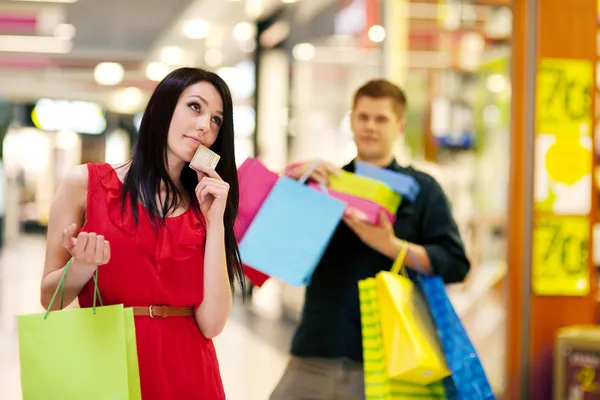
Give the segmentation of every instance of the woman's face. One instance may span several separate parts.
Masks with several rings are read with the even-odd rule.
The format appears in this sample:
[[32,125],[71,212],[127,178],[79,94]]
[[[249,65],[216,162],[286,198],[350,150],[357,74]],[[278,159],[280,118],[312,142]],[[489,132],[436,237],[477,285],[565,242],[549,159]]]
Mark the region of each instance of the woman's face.
[[217,89],[209,82],[203,81],[194,84],[185,89],[179,98],[172,117],[168,134],[167,142],[169,158],[173,157],[183,162],[190,162],[200,144],[210,148],[216,140],[223,122],[223,101]]

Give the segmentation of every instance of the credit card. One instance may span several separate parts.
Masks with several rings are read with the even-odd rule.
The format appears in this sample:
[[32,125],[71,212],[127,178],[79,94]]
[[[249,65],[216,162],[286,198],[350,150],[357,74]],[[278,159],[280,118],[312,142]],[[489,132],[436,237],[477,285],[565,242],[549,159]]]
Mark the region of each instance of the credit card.
[[199,165],[203,166],[208,169],[213,170],[215,169],[220,159],[220,156],[206,147],[202,145],[200,145],[197,150],[190,164],[190,168],[194,169],[191,164]]

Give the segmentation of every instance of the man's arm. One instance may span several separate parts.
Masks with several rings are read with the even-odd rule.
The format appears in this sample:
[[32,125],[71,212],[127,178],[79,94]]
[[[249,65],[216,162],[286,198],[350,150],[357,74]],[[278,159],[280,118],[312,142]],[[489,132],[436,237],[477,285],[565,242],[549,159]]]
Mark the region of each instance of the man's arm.
[[457,225],[452,215],[450,204],[438,182],[432,179],[429,187],[425,195],[427,196],[420,221],[420,228],[422,244],[408,243],[394,236],[381,250],[383,254],[392,259],[397,257],[405,242],[408,247],[408,251],[403,263],[408,267],[422,273],[440,275],[446,283],[455,283],[463,281],[470,269],[470,263],[466,255],[463,243],[461,239]]
[[[423,249],[429,259],[431,271],[435,274],[441,276],[446,283],[456,283],[464,281],[470,269],[470,262],[467,257],[463,243],[456,223],[453,217],[449,202],[438,182],[432,179],[429,193],[425,203],[421,219],[421,237]],[[407,264],[411,262],[408,256]]]

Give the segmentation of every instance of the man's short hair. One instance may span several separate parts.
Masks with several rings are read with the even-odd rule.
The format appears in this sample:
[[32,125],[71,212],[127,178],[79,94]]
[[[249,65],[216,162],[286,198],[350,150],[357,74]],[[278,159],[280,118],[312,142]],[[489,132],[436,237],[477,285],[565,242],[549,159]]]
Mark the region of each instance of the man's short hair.
[[407,107],[407,101],[405,93],[401,88],[389,81],[384,79],[376,79],[367,82],[355,92],[353,102],[353,109],[355,108],[359,98],[364,97],[369,97],[378,99],[385,98],[391,99],[394,104],[394,111],[399,118],[403,118]]

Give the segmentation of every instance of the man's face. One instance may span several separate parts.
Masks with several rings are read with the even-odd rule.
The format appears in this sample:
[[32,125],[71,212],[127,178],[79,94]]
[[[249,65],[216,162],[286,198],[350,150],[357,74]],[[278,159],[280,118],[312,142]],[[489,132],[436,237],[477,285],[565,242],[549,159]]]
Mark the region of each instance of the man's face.
[[388,98],[377,98],[362,96],[357,99],[351,118],[351,124],[358,153],[360,159],[367,162],[390,162],[387,159],[391,157],[395,140],[404,129],[404,120],[396,115],[394,99]]

